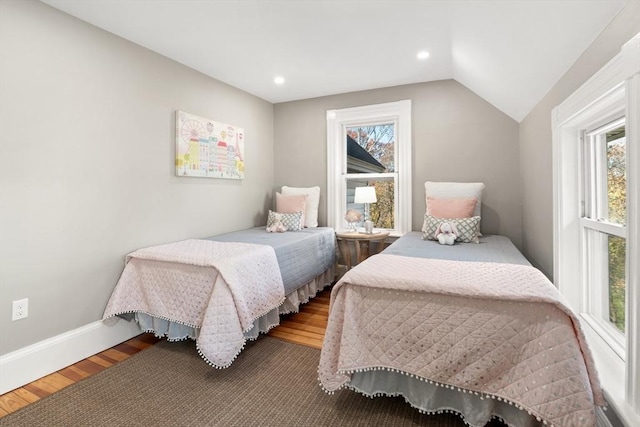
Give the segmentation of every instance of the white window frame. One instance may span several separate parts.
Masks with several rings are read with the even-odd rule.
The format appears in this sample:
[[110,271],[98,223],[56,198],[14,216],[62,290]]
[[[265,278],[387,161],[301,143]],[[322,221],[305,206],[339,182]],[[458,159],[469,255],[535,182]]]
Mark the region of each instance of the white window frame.
[[[569,303],[579,315],[583,329],[593,353],[607,399],[623,422],[628,425],[640,425],[640,267],[638,261],[640,255],[640,33],[623,46],[620,53],[575,92],[552,111],[553,153],[553,174],[554,280],[560,291],[566,296]],[[591,321],[589,314],[589,294],[584,281],[582,265],[586,261],[581,250],[585,220],[581,219],[583,211],[581,204],[582,193],[580,145],[586,131],[603,119],[610,119],[625,116],[627,184],[626,265],[626,321],[623,348],[616,351],[615,346],[596,322]],[[592,220],[589,224],[607,231],[617,230]]]
[[585,284],[584,295],[582,306],[582,316],[621,359],[625,360],[626,336],[609,322],[609,280],[608,251],[608,235],[627,239],[626,226],[606,221],[608,210],[606,166],[606,144],[595,140],[596,137],[604,139],[605,133],[626,123],[626,119],[619,116],[624,115],[624,91],[622,85],[614,94],[606,109],[610,113],[608,117],[593,124],[580,137],[580,146],[582,162],[580,172],[581,178],[582,210],[579,224],[581,229],[581,242],[580,246],[582,262],[580,283]]
[[[411,100],[406,100],[394,102],[327,111],[327,148],[328,164],[327,177],[328,181],[327,212],[328,225],[336,229],[346,228],[347,224],[345,219],[347,182],[348,178],[365,177],[369,179],[376,179],[393,177],[395,182],[394,207],[394,229],[390,230],[392,236],[399,236],[411,230],[412,221],[411,200],[412,196],[411,173]],[[395,151],[395,172],[378,174],[347,174],[346,128],[357,126],[377,124],[378,123],[394,123],[396,132]]]

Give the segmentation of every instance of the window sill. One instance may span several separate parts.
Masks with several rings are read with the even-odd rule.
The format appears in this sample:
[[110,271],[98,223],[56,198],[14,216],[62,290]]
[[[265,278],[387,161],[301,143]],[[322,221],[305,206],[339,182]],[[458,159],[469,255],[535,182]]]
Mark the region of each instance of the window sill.
[[625,340],[624,333],[620,333],[613,325],[602,324],[605,322],[598,321],[595,317],[588,313],[581,313],[580,318],[582,324],[588,325],[590,329],[598,335],[598,339],[601,345],[606,345],[622,362],[624,365],[625,357]]
[[635,426],[640,425],[640,417],[627,402],[625,398],[625,363],[588,323],[584,319],[580,319],[581,325],[592,353],[606,399],[611,409],[613,409],[620,420],[627,426]]

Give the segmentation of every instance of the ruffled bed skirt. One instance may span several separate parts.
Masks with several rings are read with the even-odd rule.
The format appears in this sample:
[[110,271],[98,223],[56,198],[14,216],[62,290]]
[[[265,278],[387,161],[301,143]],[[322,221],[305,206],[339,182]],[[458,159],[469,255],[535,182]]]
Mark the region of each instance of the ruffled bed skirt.
[[473,427],[484,427],[494,416],[500,419],[509,426],[528,427],[538,427],[543,426],[543,422],[537,421],[535,417],[504,401],[474,394],[470,392],[435,384],[397,372],[381,370],[351,373],[351,380],[346,386],[369,397],[383,396],[402,396],[411,405],[424,413],[430,414],[447,412],[457,414],[462,417],[467,424]]
[[[245,339],[254,340],[258,337],[260,333],[265,333],[279,324],[280,315],[299,311],[299,305],[306,303],[318,293],[333,282],[334,276],[334,265],[311,281],[285,296],[285,301],[279,306],[255,320],[252,328],[244,333]],[[169,341],[179,341],[189,339],[197,340],[200,328],[187,325],[159,318],[148,314],[135,312],[119,316],[128,320],[134,318],[144,332],[151,332],[160,337],[165,337]]]

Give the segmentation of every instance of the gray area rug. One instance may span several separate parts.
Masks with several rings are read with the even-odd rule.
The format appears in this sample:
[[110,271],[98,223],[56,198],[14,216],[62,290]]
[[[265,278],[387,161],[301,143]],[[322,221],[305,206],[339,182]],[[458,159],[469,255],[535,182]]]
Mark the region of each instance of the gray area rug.
[[0,426],[407,426],[418,425],[438,427],[465,426],[460,418],[450,414],[431,416],[421,414],[399,398],[384,397],[371,399],[349,390],[342,390],[332,395],[325,394],[318,384],[317,372],[320,350],[283,342],[274,338],[263,336],[249,344],[230,368],[220,370],[210,367],[198,356],[193,340],[176,343],[161,342],[100,373],[79,382],[5,417],[0,418]]

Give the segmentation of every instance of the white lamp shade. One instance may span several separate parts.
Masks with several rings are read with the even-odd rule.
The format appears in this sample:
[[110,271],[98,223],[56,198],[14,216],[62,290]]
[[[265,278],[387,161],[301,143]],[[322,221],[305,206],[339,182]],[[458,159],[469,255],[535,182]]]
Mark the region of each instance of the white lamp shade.
[[354,203],[360,204],[363,203],[376,203],[377,199],[375,191],[375,187],[371,186],[365,187],[356,187],[355,192]]

